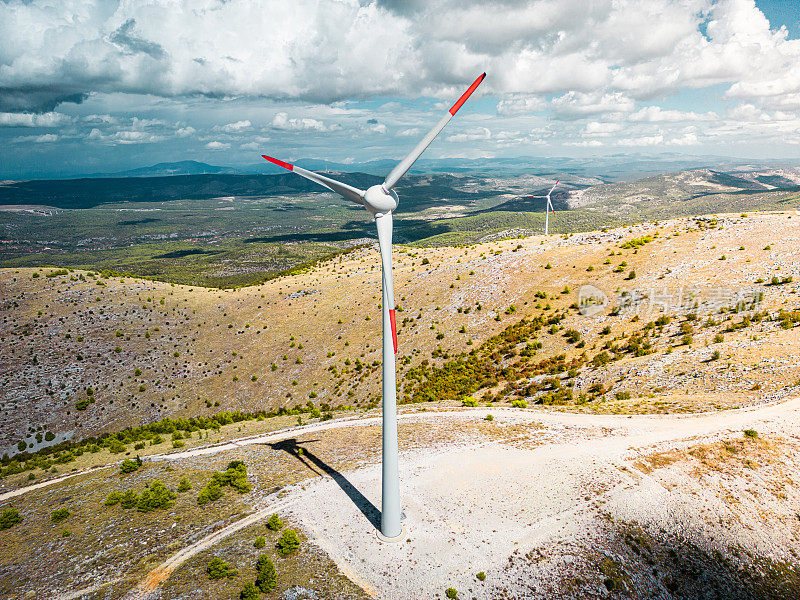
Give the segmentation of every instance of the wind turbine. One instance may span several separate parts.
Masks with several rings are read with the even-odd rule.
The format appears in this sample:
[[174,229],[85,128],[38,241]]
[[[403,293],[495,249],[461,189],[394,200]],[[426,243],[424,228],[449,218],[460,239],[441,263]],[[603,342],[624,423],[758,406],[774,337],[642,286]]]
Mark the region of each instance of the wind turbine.
[[557,180],[553,186],[548,192],[545,196],[540,195],[528,196],[532,198],[538,197],[541,198],[546,198],[546,214],[545,231],[545,235],[549,235],[549,217],[550,211],[554,212],[550,197],[552,192],[558,184],[560,180]]
[[402,534],[398,457],[395,356],[397,349],[397,339],[394,301],[391,252],[393,224],[392,213],[398,206],[398,196],[393,188],[476,89],[485,77],[484,72],[471,85],[430,132],[416,145],[412,151],[395,166],[382,183],[363,190],[269,156],[261,155],[264,159],[317,183],[353,202],[364,206],[375,219],[382,265],[382,333],[383,337],[382,436],[382,499],[380,532],[385,540],[398,540]]

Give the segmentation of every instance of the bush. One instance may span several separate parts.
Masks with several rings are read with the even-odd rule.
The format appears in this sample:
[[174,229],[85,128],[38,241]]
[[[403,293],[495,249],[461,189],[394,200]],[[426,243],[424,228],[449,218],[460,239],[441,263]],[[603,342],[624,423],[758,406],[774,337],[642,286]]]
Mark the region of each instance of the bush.
[[222,579],[226,577],[231,578],[238,575],[238,571],[230,566],[226,561],[218,557],[216,557],[211,560],[207,566],[206,572],[207,572],[209,579],[215,580]]
[[144,490],[139,497],[136,506],[137,510],[141,512],[148,512],[157,509],[168,508],[173,505],[176,494],[167,488],[164,484],[157,480],[154,480],[149,487]]
[[268,529],[272,531],[276,531],[280,530],[283,526],[283,524],[279,517],[277,513],[271,516],[268,520],[266,525]]
[[130,459],[125,458],[120,467],[120,473],[125,474],[137,471],[139,467],[138,462]]
[[264,536],[259,536],[255,539],[254,543],[254,547],[258,549],[262,548],[266,545],[266,540]]
[[527,401],[522,399],[520,399],[512,401],[511,406],[515,408],[527,408],[528,404]]
[[751,429],[747,429],[743,432],[745,436],[753,439],[758,438],[758,434],[757,431]]
[[477,574],[476,576],[478,580],[483,581],[486,579],[486,574],[482,571],[478,573]]
[[494,419],[493,415],[489,414],[487,414],[485,418],[486,421],[490,421],[490,422],[494,420]]
[[3,510],[0,514],[0,530],[8,529],[21,522],[23,519],[15,508],[10,507]]
[[475,398],[467,396],[467,397],[462,398],[462,406],[465,407],[476,407],[477,405],[477,401]]
[[71,514],[67,508],[63,507],[53,511],[51,514],[51,521],[55,523],[61,522],[71,516]]
[[278,549],[278,553],[284,556],[294,553],[300,546],[300,540],[295,531],[291,529],[286,529],[276,544],[276,548]]
[[247,480],[247,468],[244,462],[236,460],[229,463],[228,467],[224,473],[216,472],[212,473],[212,482],[216,483],[219,487],[226,486],[226,485],[234,488],[241,494],[249,492],[251,487]]
[[180,481],[176,491],[180,492],[180,493],[188,491],[192,488],[186,477],[183,477]]
[[198,497],[197,504],[203,506],[209,502],[217,500],[223,496],[224,494],[219,484],[212,480],[201,491]]
[[266,555],[260,555],[257,561],[257,575],[255,584],[261,592],[266,593],[274,589],[277,582],[277,577],[275,568],[270,558]]
[[451,587],[446,589],[445,594],[446,597],[451,600],[457,600],[457,592],[458,591]]
[[241,591],[240,596],[240,600],[258,600],[260,596],[259,597],[259,592],[255,585],[251,582],[248,582]]
[[105,506],[112,506],[117,504],[121,502],[123,495],[123,493],[119,491],[112,491],[107,497],[105,501]]

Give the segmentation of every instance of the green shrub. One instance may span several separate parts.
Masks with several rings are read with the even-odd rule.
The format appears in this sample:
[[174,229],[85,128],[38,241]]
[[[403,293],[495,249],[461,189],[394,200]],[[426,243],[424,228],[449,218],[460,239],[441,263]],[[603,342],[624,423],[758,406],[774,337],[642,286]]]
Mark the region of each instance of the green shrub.
[[112,506],[117,504],[121,502],[123,495],[122,491],[112,491],[107,497],[105,501],[105,506]]
[[149,487],[144,490],[139,497],[136,506],[137,510],[141,512],[147,512],[158,509],[165,509],[173,506],[176,494],[167,488],[164,484],[157,480],[154,480]]
[[120,469],[120,473],[125,474],[137,471],[139,467],[139,462],[125,458],[121,464]]
[[266,525],[268,529],[272,531],[276,531],[280,530],[283,526],[283,524],[279,517],[277,513],[271,516],[268,520]]
[[10,507],[3,510],[0,514],[0,530],[8,529],[21,522],[23,519],[19,514],[16,508]]
[[256,567],[257,571],[256,581],[255,584],[261,592],[266,593],[274,589],[277,582],[277,577],[274,565],[267,555],[262,555],[258,558]]
[[475,398],[467,396],[467,397],[462,398],[462,406],[465,407],[476,407],[477,405],[477,401]]
[[486,421],[490,421],[490,422],[494,420],[494,419],[493,415],[489,414],[487,414],[485,418]]
[[266,542],[266,538],[263,536],[259,536],[255,539],[254,543],[254,547],[258,549],[262,548],[265,546]]
[[63,507],[53,511],[51,514],[51,521],[55,523],[60,522],[66,519],[72,515],[67,508]]
[[229,463],[225,472],[214,472],[211,480],[221,487],[226,485],[232,487],[242,494],[250,491],[251,487],[247,480],[247,468],[244,462],[236,460]]
[[217,500],[223,496],[224,494],[219,484],[212,480],[203,488],[198,496],[197,502],[201,506],[213,501]]
[[745,436],[753,439],[758,438],[758,434],[757,431],[751,429],[747,429],[743,432]]
[[458,596],[457,590],[455,590],[455,589],[451,587],[446,589],[445,594],[446,598],[447,598],[451,600],[457,600]]
[[215,557],[208,563],[206,571],[209,579],[216,580],[226,578],[232,578],[238,575],[238,570],[232,567],[225,561],[219,557]]
[[295,531],[291,529],[286,529],[276,544],[276,548],[278,549],[278,553],[284,556],[294,553],[300,546],[300,540]]
[[256,587],[254,583],[248,582],[244,587],[240,593],[240,600],[259,600],[259,591]]
[[183,477],[180,481],[176,491],[180,492],[180,493],[188,491],[191,489],[191,485],[186,477]]
[[518,399],[511,402],[511,406],[515,408],[527,408],[528,404],[526,400],[520,399]]
[[482,571],[478,573],[477,574],[476,576],[478,580],[483,581],[486,579],[486,574]]

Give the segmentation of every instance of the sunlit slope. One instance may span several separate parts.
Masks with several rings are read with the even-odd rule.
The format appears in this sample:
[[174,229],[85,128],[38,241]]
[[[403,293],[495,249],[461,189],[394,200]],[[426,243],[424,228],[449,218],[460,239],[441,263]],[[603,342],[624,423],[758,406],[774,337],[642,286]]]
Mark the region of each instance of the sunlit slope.
[[[468,392],[500,403],[521,399],[579,410],[693,410],[756,402],[789,394],[798,378],[794,324],[794,315],[797,280],[800,217],[793,213],[728,215],[713,221],[678,220],[594,233],[506,240],[461,248],[395,249],[400,400],[419,400],[426,388],[453,400]],[[36,435],[77,438],[171,416],[211,415],[222,410],[271,410],[305,404],[366,406],[377,400],[380,390],[380,272],[377,250],[366,247],[303,272],[251,287],[226,291],[52,269],[7,269],[0,272],[2,315],[0,354],[4,452],[14,454],[21,439],[37,448]],[[760,317],[742,325],[742,317],[720,305],[713,314],[687,321],[685,313],[655,327],[659,312],[609,315],[622,290],[691,289],[754,290],[763,294]],[[611,303],[602,316],[585,317],[572,307],[583,284],[592,284],[608,293]],[[466,381],[450,382],[448,373],[473,369],[458,367],[458,354],[470,352],[488,374],[474,391]],[[494,334],[524,330],[524,336],[489,340]],[[557,375],[559,382],[542,383],[543,374]]]

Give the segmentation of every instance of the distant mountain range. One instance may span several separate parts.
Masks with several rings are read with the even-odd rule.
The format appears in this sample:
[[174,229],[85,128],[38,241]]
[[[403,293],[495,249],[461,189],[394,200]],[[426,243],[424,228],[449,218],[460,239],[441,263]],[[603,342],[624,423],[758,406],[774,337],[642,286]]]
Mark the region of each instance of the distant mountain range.
[[[671,153],[673,154],[645,155],[613,154],[603,157],[578,158],[564,157],[538,157],[486,158],[468,159],[462,158],[420,159],[411,169],[411,174],[442,173],[465,173],[488,176],[512,176],[527,174],[556,178],[563,174],[569,174],[580,177],[598,177],[607,182],[624,181],[660,173],[675,172],[701,168],[731,170],[749,166],[756,168],[799,165],[800,161],[776,161],[741,159],[718,156],[695,156]],[[201,175],[254,175],[286,173],[282,168],[267,162],[236,167],[212,165],[195,161],[185,161],[163,163],[117,172],[88,174],[69,179],[90,178],[117,178]],[[382,177],[393,168],[397,161],[386,159],[357,163],[336,163],[313,158],[303,158],[294,162],[308,170],[371,174]]]

